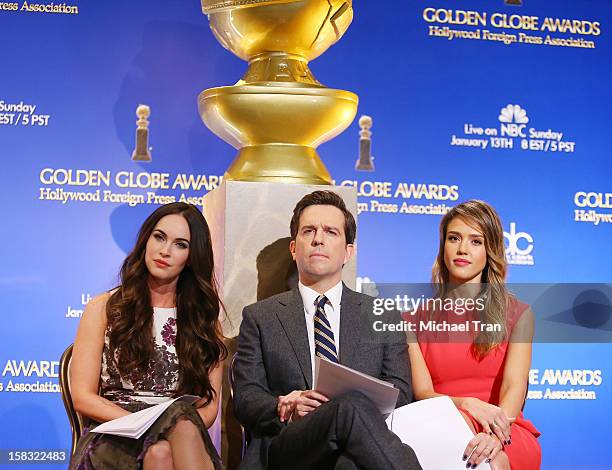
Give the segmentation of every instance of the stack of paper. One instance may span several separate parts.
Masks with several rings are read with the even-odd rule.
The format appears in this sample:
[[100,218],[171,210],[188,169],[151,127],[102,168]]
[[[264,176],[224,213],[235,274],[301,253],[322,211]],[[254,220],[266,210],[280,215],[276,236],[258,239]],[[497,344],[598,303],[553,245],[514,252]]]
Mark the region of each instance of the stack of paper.
[[358,391],[362,393],[374,403],[383,415],[387,415],[395,409],[399,392],[391,383],[380,380],[347,367],[327,360],[315,357],[315,384],[313,388],[331,399],[335,397],[353,391]]
[[[462,460],[467,444],[474,436],[469,427],[449,397],[443,396],[416,402],[396,409],[386,420],[388,426],[405,444],[410,445],[415,452],[423,469],[465,470],[465,461]],[[478,468],[483,469],[490,469],[490,465],[483,462]]]
[[193,395],[185,395],[168,401],[114,420],[106,422],[91,430],[93,432],[109,434],[137,439],[141,437],[168,407],[176,401],[183,401],[189,404],[194,404],[201,398]]

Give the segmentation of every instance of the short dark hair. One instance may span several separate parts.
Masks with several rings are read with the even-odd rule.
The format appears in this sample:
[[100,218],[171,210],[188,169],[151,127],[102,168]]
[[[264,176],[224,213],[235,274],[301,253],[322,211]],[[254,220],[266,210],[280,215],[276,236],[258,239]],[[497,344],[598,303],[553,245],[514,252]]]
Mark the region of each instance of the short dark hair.
[[356,236],[356,222],[351,212],[347,209],[344,201],[337,193],[327,190],[318,190],[304,196],[295,206],[290,224],[290,229],[291,239],[295,241],[299,227],[299,223],[302,212],[308,207],[314,205],[328,205],[333,206],[342,211],[345,219],[344,229],[346,242],[348,244],[353,244]]

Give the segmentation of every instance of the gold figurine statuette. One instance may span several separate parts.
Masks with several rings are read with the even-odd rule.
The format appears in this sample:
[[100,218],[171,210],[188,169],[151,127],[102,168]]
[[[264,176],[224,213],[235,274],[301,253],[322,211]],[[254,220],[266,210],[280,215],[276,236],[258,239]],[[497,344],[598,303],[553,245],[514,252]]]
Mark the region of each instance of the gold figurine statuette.
[[360,117],[359,122],[360,130],[359,157],[355,165],[355,169],[358,171],[374,171],[374,158],[371,153],[371,147],[372,143],[371,140],[372,134],[371,129],[373,124],[373,120],[370,116],[364,115]]
[[200,94],[198,102],[200,115],[207,126],[218,136],[239,150],[237,157],[228,169],[225,176],[228,180],[285,182],[311,184],[331,184],[332,178],[316,152],[318,146],[340,134],[351,124],[357,111],[358,97],[349,91],[330,89],[318,82],[309,69],[308,62],[322,54],[346,32],[353,18],[352,0],[201,0],[203,12],[208,15],[210,26],[216,38],[224,47],[249,64],[248,69],[237,85],[207,89]]
[[137,126],[135,142],[135,149],[132,154],[132,160],[137,161],[151,161],[151,155],[149,147],[149,131],[148,127],[149,123],[148,118],[150,115],[150,108],[145,105],[139,105],[136,110],[136,114],[138,118],[136,122]]

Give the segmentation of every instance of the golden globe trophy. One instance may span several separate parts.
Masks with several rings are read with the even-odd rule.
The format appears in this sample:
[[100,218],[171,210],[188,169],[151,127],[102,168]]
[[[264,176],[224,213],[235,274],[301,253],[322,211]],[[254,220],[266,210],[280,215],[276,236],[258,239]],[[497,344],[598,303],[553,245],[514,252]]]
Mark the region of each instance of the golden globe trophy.
[[149,106],[145,105],[139,105],[136,110],[136,114],[138,118],[136,122],[137,126],[135,142],[135,149],[132,154],[132,160],[137,161],[145,161],[150,162],[152,159],[149,146],[149,128],[148,130],[149,123],[148,118],[151,112]]
[[317,184],[331,184],[332,178],[316,152],[318,146],[338,135],[350,125],[357,111],[358,97],[349,91],[329,89],[317,81],[308,67],[308,62],[322,54],[344,34],[353,19],[352,0],[201,0],[203,12],[208,15],[210,26],[216,38],[224,47],[249,64],[247,72],[234,86],[207,89],[200,94],[198,102],[200,115],[209,129],[222,139],[240,151],[224,176],[227,180]]

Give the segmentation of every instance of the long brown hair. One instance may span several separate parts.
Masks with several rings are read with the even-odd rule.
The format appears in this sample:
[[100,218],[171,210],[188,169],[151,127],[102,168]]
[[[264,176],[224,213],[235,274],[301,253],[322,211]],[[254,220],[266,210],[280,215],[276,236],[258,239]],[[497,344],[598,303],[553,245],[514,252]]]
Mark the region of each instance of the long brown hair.
[[121,284],[107,302],[106,310],[109,332],[110,354],[115,357],[120,374],[129,378],[135,370],[145,371],[152,357],[154,346],[152,334],[153,320],[153,311],[148,283],[149,274],[145,262],[146,244],[159,220],[170,214],[178,214],[185,218],[190,230],[190,239],[188,262],[180,274],[176,289],[177,329],[176,348],[179,364],[179,377],[176,395],[193,394],[204,397],[208,403],[214,398],[214,390],[209,379],[209,372],[228,355],[220,330],[219,316],[222,305],[217,291],[210,231],[204,216],[194,205],[178,202],[160,206],[147,218],[140,229],[135,246],[123,263],[120,272]]
[[458,218],[481,231],[484,237],[484,244],[487,257],[481,280],[482,289],[480,293],[485,299],[482,322],[501,325],[501,332],[481,332],[474,342],[473,349],[478,356],[483,357],[507,338],[506,320],[509,295],[505,285],[505,280],[507,272],[507,264],[505,252],[503,229],[500,219],[495,209],[485,202],[480,200],[470,200],[454,207],[442,217],[439,232],[439,251],[432,270],[432,281],[441,297],[446,296],[450,289],[449,280],[449,271],[444,260],[444,251],[448,226],[453,219]]

